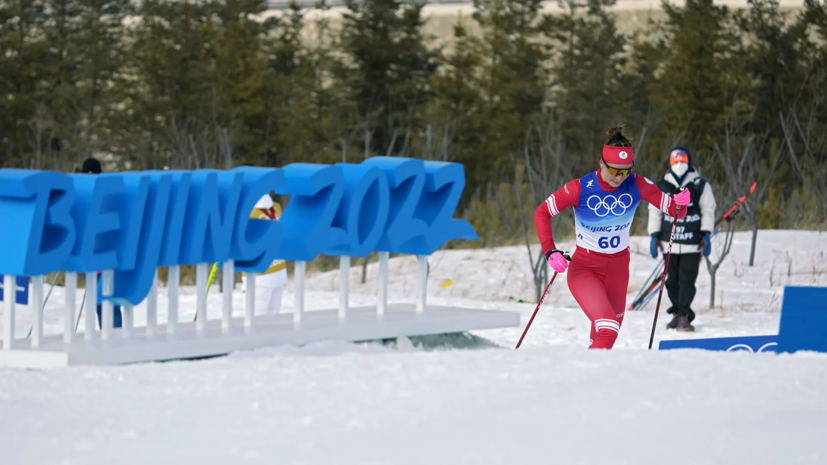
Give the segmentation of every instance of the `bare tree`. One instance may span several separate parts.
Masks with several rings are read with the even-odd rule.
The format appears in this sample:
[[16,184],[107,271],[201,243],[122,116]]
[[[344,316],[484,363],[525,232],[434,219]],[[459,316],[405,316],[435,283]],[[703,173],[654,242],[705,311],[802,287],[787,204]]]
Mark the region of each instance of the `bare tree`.
[[160,168],[162,163],[173,168],[189,169],[216,168],[230,169],[234,166],[238,151],[230,129],[216,121],[202,123],[194,120],[188,120],[180,124],[173,120],[169,126],[169,138],[161,155],[157,154],[158,150],[151,150],[156,154],[148,164],[147,168]]
[[710,308],[714,308],[715,304],[716,284],[716,276],[718,269],[729,254],[732,246],[735,230],[735,223],[734,219],[730,219],[727,223],[724,230],[724,241],[718,241],[720,251],[715,263],[708,257],[704,257],[711,280],[710,297]]
[[428,116],[424,138],[424,147],[421,155],[423,159],[447,162],[454,159],[454,155],[452,151],[453,138],[457,136],[455,128],[462,127],[463,115],[443,115],[437,110],[432,109],[428,112]]
[[[550,114],[548,120],[533,126],[526,132],[521,155],[512,157],[515,164],[523,164],[533,205],[539,205],[568,179],[572,179],[571,166],[563,161],[563,140],[556,122]],[[528,220],[525,213],[519,182],[514,182],[514,188],[518,206],[521,230],[527,250],[535,288],[535,300],[538,301],[548,281],[548,267],[541,245],[537,248],[536,257],[532,250],[532,241],[529,235],[529,221],[533,220],[533,212]],[[552,226],[555,230],[560,218],[556,217],[552,219]]]
[[770,150],[769,133],[761,134],[754,134],[748,124],[749,118],[739,119],[734,105],[726,124],[723,145],[715,143],[714,149],[725,171],[729,195],[728,199],[733,200],[747,193],[753,182],[758,182],[758,187],[743,205],[752,234],[749,267],[754,265],[758,231],[757,208],[764,200],[775,175],[781,165],[785,149],[783,144],[779,144],[774,154],[769,165],[761,163],[763,155]]
[[780,115],[781,122],[785,138],[785,142],[789,152],[793,167],[801,180],[817,197],[822,203],[825,221],[827,218],[827,157],[827,135],[825,135],[823,125],[819,125],[818,105],[814,102],[804,110],[805,120],[802,122],[797,114],[791,110],[786,116]]
[[30,124],[30,143],[34,153],[34,157],[31,161],[30,169],[43,169],[47,166],[52,155],[52,142],[54,138],[54,134],[48,112],[42,105],[38,105],[33,119]]
[[233,145],[231,137],[226,127],[218,128],[217,129],[220,145],[220,152],[224,160],[224,169],[229,170],[233,168],[234,166]]

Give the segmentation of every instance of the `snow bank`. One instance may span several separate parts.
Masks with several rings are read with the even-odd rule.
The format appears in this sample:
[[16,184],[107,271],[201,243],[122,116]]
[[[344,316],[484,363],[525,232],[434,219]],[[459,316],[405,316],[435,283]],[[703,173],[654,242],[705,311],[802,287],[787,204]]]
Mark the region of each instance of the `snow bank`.
[[[587,352],[588,322],[573,302],[563,280],[555,284],[520,351],[511,350],[523,328],[477,332],[467,349],[427,349],[405,345],[398,350],[378,344],[318,344],[302,348],[275,348],[209,360],[104,368],[84,367],[44,372],[0,369],[0,461],[5,464],[329,464],[531,464],[535,463],[692,464],[766,464],[827,463],[827,355],[807,353],[790,355],[646,350],[654,303],[646,311],[628,313],[615,351]],[[665,318],[659,323],[658,337],[700,337],[776,333],[784,284],[825,285],[827,236],[815,232],[761,231],[756,267],[747,267],[749,235],[738,234],[732,255],[719,272],[724,306],[708,310],[708,276],[701,271],[696,334],[680,335],[664,331]],[[525,323],[535,306],[507,301],[509,295],[532,298],[525,247],[495,249],[446,251],[431,257],[430,299],[436,303],[522,311]],[[395,300],[412,299],[415,288],[414,260],[402,258],[391,261],[391,294]],[[307,303],[313,308],[332,308],[337,303],[333,273],[309,277]],[[656,263],[646,255],[646,238],[633,238],[632,296]],[[55,289],[47,310],[47,330],[59,330],[61,290]],[[354,303],[372,302],[376,284],[354,285]],[[186,289],[181,313],[193,316],[194,294]],[[210,295],[211,314],[220,314],[220,294]],[[28,331],[27,314],[22,311],[19,330]],[[161,321],[166,310],[165,293],[161,291]],[[284,305],[289,311],[293,297],[288,291]],[[352,280],[362,271],[354,268]]]

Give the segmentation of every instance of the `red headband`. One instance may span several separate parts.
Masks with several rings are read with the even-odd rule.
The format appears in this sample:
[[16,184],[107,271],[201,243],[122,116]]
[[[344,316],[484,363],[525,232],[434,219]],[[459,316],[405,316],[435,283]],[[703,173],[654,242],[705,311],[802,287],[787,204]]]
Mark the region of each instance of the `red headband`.
[[602,155],[604,162],[614,165],[620,165],[633,164],[634,159],[632,147],[616,147],[603,145]]

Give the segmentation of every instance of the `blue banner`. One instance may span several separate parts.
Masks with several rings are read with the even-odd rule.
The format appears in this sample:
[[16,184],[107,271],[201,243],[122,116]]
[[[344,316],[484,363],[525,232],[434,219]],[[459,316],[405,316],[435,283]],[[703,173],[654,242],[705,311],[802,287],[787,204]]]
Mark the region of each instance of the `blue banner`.
[[[29,287],[29,276],[16,276],[16,303],[23,305],[28,305]],[[0,301],[3,301],[4,297],[4,280],[2,276],[0,276]]]
[[827,338],[823,329],[827,326],[827,287],[789,286],[785,287],[779,331],[779,352],[810,351],[827,352]]
[[763,352],[776,352],[778,345],[778,336],[774,335],[768,335],[766,336],[753,336],[699,339],[667,340],[660,341],[659,350],[682,349],[696,349],[731,352],[738,351],[746,351],[754,353]]

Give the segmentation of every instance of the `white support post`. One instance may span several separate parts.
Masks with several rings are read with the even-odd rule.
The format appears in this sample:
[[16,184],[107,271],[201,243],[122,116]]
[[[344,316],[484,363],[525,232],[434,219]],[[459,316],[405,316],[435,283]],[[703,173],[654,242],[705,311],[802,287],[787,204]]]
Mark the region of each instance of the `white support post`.
[[38,348],[41,342],[43,333],[43,291],[44,277],[41,275],[32,277],[32,293],[28,304],[33,311],[33,317],[31,341],[32,348]]
[[6,350],[11,350],[14,337],[15,310],[16,288],[16,280],[14,275],[4,275],[4,301],[5,305],[4,318],[4,333],[3,348]]
[[418,255],[418,270],[417,293],[416,311],[418,315],[423,314],[426,304],[428,270],[428,255]]
[[77,273],[73,272],[65,272],[65,300],[64,333],[63,341],[67,344],[71,343],[74,338],[74,328],[76,317],[76,305],[77,283]]
[[196,265],[197,302],[196,313],[196,330],[199,335],[203,335],[206,326],[207,314],[207,300],[206,289],[208,276],[207,271],[207,263],[200,263]]
[[146,314],[146,337],[153,337],[157,331],[157,302],[158,298],[157,281],[157,267],[154,272],[151,288],[147,297]]
[[85,303],[86,312],[85,321],[85,340],[90,341],[95,339],[96,330],[97,306],[97,273],[93,272],[85,273],[85,296],[86,294]]
[[169,266],[168,275],[168,315],[167,330],[169,335],[173,335],[177,333],[178,317],[179,294],[180,276],[180,269],[179,265]]
[[126,303],[126,304],[121,305],[122,319],[122,337],[127,338],[132,337],[133,333],[134,323],[134,307],[130,304]]
[[340,296],[338,316],[339,322],[342,323],[345,321],[347,313],[349,300],[349,276],[351,260],[351,257],[347,256],[340,256]]
[[306,268],[306,261],[296,261],[294,271],[295,305],[293,319],[295,328],[301,325],[302,318],[304,310],[304,291]]
[[102,273],[102,296],[103,300],[102,305],[102,327],[101,336],[103,340],[107,340],[111,338],[113,328],[114,308],[113,301],[107,298],[112,296],[114,292],[114,270],[104,270]]
[[232,317],[234,278],[234,260],[229,260],[224,263],[222,276],[223,282],[223,290],[222,321],[222,332],[226,334],[230,329],[230,324]]
[[385,313],[387,305],[388,270],[389,258],[389,252],[383,252],[379,251],[379,272],[378,295],[377,314],[379,317],[383,317]]
[[244,323],[245,331],[249,332],[252,330],[253,326],[255,311],[255,290],[256,273],[247,273],[246,278],[246,286],[245,295],[246,299],[245,304],[245,318]]

